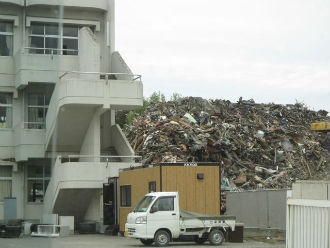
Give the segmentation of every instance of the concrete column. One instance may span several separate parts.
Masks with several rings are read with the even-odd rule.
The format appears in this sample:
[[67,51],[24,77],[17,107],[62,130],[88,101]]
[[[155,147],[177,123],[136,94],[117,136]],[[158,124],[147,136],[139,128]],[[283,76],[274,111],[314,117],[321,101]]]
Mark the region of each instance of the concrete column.
[[115,110],[112,109],[111,111],[111,115],[110,120],[111,121],[110,126],[112,126],[116,124],[115,119]]
[[13,173],[12,178],[13,178],[12,183],[12,196],[16,198],[17,202],[17,218],[20,219],[24,219],[24,195],[26,191],[25,192],[24,183],[24,170],[23,166],[14,165]]
[[100,139],[100,117],[102,113],[102,109],[100,108],[99,110],[95,111],[95,113],[91,121],[88,129],[85,135],[83,143],[81,148],[80,155],[90,155],[95,156],[92,158],[83,158],[79,160],[82,161],[89,161],[98,162],[99,160],[100,152],[101,148]]

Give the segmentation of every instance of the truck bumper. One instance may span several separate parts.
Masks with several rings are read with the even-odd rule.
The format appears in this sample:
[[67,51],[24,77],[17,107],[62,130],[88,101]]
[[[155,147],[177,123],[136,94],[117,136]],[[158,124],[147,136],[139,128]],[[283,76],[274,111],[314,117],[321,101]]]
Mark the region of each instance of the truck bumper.
[[127,224],[126,222],[125,227],[125,234],[124,232],[125,237],[128,237],[141,239],[154,238],[152,237],[147,237],[146,230],[146,225],[144,224]]

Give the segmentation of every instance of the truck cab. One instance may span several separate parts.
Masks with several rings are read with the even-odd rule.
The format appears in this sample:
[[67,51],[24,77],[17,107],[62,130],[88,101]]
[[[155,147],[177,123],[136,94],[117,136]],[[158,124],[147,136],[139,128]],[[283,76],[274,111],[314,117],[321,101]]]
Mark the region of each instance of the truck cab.
[[154,240],[154,234],[158,231],[160,221],[162,225],[161,229],[169,232],[174,236],[178,236],[179,232],[179,225],[180,213],[178,201],[178,192],[158,192],[156,193],[150,193],[144,196],[138,203],[131,213],[129,213],[127,217],[127,221],[125,227],[125,235],[131,237],[135,237],[140,238],[142,243],[145,239],[152,243]]

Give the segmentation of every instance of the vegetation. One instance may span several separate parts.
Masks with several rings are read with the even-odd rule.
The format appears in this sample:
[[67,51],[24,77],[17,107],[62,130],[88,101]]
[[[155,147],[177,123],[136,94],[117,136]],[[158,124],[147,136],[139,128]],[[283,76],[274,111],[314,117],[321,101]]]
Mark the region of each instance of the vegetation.
[[[166,98],[164,94],[159,91],[157,92],[153,92],[149,98],[145,98],[143,101],[143,106],[137,109],[127,112],[129,111],[122,111],[116,115],[116,121],[121,127],[125,125],[125,124],[129,124],[132,123],[133,119],[137,116],[143,113],[148,106],[151,105],[162,102],[166,102]],[[173,93],[171,97],[170,96],[170,101],[176,101],[183,97],[181,95],[177,93]]]

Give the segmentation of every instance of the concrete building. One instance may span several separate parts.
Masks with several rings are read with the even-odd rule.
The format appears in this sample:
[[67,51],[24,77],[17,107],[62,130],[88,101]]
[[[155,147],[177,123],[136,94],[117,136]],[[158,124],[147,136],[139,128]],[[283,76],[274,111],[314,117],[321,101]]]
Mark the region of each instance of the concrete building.
[[[104,215],[113,206],[103,200],[103,192],[117,189],[109,186],[109,179],[118,177],[118,169],[140,164],[133,151],[115,120],[116,110],[131,110],[143,105],[143,89],[140,75],[134,75],[114,47],[114,0],[0,0],[0,222],[13,217],[33,222],[43,222],[45,217],[50,214],[61,216],[74,216],[75,223],[91,220],[104,224],[110,224],[114,221],[110,214]],[[5,207],[8,199],[15,200],[9,205],[14,207]]]

